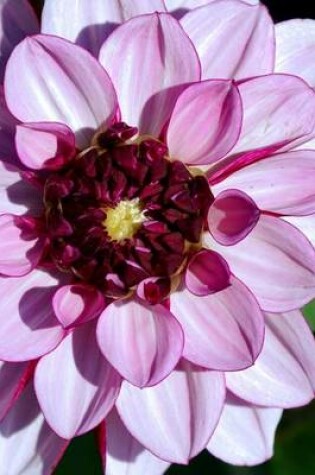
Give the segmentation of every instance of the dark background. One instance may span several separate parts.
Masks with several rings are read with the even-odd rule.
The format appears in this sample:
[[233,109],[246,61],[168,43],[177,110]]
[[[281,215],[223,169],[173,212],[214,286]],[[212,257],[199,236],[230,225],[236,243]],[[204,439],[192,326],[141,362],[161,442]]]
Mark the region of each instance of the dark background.
[[[271,461],[257,467],[234,467],[219,461],[205,452],[193,459],[188,467],[174,465],[168,470],[167,475],[302,475],[315,475],[315,403],[303,408],[287,411],[280,424],[276,438],[275,455]],[[92,433],[78,438],[71,444],[54,475],[100,475],[102,472],[100,463],[94,442]],[[268,7],[272,17],[277,22],[292,18],[315,18],[315,6],[312,0],[272,0],[262,2]],[[305,313],[315,330],[315,303],[306,308]],[[30,0],[39,15],[43,4],[43,0]]]

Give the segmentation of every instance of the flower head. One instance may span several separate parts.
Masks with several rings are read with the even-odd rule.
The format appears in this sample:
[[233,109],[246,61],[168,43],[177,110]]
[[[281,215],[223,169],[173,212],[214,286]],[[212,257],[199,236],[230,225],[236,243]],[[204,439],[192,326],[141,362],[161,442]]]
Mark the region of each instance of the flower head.
[[[35,408],[31,426],[35,423],[45,446],[50,439],[55,449],[41,456],[49,468],[68,439],[107,423],[109,471],[118,473],[123,456],[114,457],[120,437],[142,454],[136,465],[137,474],[142,473],[142,455],[161,473],[170,461],[184,463],[204,448],[234,463],[257,463],[271,455],[272,437],[281,413],[280,408],[304,404],[314,396],[314,369],[309,356],[315,345],[298,309],[315,296],[315,250],[306,237],[287,220],[315,212],[313,195],[314,151],[296,149],[314,137],[315,94],[305,81],[293,75],[273,73],[273,25],[264,7],[231,0],[208,2],[183,16],[181,24],[158,2],[115,2],[94,2],[92,14],[106,25],[85,24],[90,3],[82,2],[73,31],[67,29],[72,2],[45,1],[42,33],[27,37],[14,48],[5,68],[3,107],[8,154],[1,163],[0,268],[0,302],[7,316],[0,327],[0,357],[13,385],[5,402],[4,415],[19,393],[18,408],[3,420],[13,426],[29,405]],[[246,416],[251,433],[255,434],[255,421],[261,417],[267,442],[254,454],[245,446],[245,456],[222,450],[235,409]],[[245,13],[251,15],[238,33],[242,48],[235,50],[228,38],[225,61],[210,61],[232,22],[243,20]],[[290,397],[286,396],[293,367],[300,385]],[[214,17],[222,26],[211,35],[204,35]],[[307,344],[304,349],[292,328],[292,321]],[[109,34],[108,22],[123,23]],[[197,33],[194,26],[202,14],[205,19]],[[34,374],[35,394],[31,383],[23,389]],[[227,20],[219,16],[223,5]]]

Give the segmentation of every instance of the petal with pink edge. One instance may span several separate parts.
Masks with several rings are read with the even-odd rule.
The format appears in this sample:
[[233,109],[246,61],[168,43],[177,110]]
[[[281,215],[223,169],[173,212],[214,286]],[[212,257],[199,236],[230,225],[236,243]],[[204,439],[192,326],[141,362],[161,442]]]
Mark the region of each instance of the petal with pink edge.
[[52,301],[53,306],[56,316],[64,328],[68,328],[72,326],[85,323],[97,317],[101,313],[105,306],[105,299],[100,291],[90,285],[84,284],[73,284],[60,287],[55,294]]
[[218,425],[207,447],[212,454],[227,463],[235,465],[256,465],[264,462],[273,456],[273,449],[275,433],[278,424],[282,414],[282,410],[277,408],[258,407],[253,405],[249,405],[232,395],[228,395],[226,403]]
[[3,421],[0,424],[0,454],[1,466],[6,468],[5,475],[15,475],[19,474],[28,475],[50,475],[60,460],[69,442],[57,436],[49,427],[45,421],[43,415],[40,411],[33,389],[32,384],[29,384],[22,395]]
[[0,5],[0,16],[1,20],[0,29],[1,53],[0,60],[0,83],[2,84],[6,64],[9,57],[15,46],[27,36],[35,34],[39,31],[39,25],[35,14],[28,0],[19,0],[18,3],[11,0],[1,0]]
[[97,330],[97,339],[102,352],[107,359],[123,377],[136,386],[142,387],[155,385],[166,377],[174,368],[182,355],[183,345],[183,333],[179,324],[172,314],[162,305],[151,306],[136,300],[130,300],[119,302],[113,302],[103,312],[99,320]]
[[23,390],[28,380],[32,373],[33,365],[27,362],[23,363],[10,363],[0,362],[0,421],[4,418]]
[[16,127],[16,132],[15,141],[18,154],[20,159],[24,165],[35,170],[46,169],[55,170],[66,164],[76,153],[75,142],[75,137],[72,131],[66,125],[59,123],[45,122],[43,123],[27,123],[21,124]]
[[264,318],[254,297],[248,289],[239,281],[231,276],[231,285],[226,289],[211,295],[202,297],[195,296],[185,288],[172,294],[170,298],[170,309],[180,323],[184,331],[185,341],[183,353],[184,357],[196,364],[211,369],[223,371],[233,371],[245,368],[253,364],[262,347],[264,335]]
[[301,231],[308,239],[312,244],[315,248],[315,214],[311,214],[313,215],[305,216],[289,216],[282,218],[284,219],[291,224]]
[[42,33],[51,34],[70,40],[85,48],[97,57],[101,46],[110,33],[120,24],[135,16],[142,14],[151,13],[158,11],[165,11],[165,6],[163,0],[142,0],[138,1],[130,0],[89,0],[89,2],[72,0],[45,0],[42,18]]
[[139,442],[156,456],[172,463],[188,463],[189,458],[193,457],[205,447],[217,424],[223,406],[225,395],[225,387],[224,378],[222,374],[205,370],[199,371],[186,362],[184,367],[174,372],[160,384],[150,388],[139,389],[126,382],[123,385],[116,404],[119,414],[128,430]]
[[6,104],[4,96],[3,88],[4,87],[0,86],[0,132],[1,154],[1,161],[3,160],[14,165],[18,165],[19,163],[15,147],[15,143],[14,138],[16,125],[18,122],[12,115],[9,111]]
[[0,359],[14,362],[31,360],[39,357],[55,348],[60,342],[64,336],[64,331],[54,315],[51,303],[52,298],[57,286],[59,283],[59,279],[45,272],[37,270],[33,270],[30,274],[19,278],[12,277],[0,278],[0,307],[2,318],[0,328]]
[[211,80],[191,85],[179,97],[171,116],[167,132],[167,140],[170,156],[192,165],[205,164],[210,164],[220,159],[230,151],[237,141],[240,133],[242,122],[242,106],[238,89],[232,81]]
[[121,379],[117,372],[112,368],[99,351],[95,336],[95,326],[93,321],[76,329],[65,338],[58,348],[40,360],[35,371],[35,388],[38,400],[48,423],[59,436],[68,439],[86,432],[96,427],[106,416],[111,409],[119,392]]
[[100,61],[111,77],[117,92],[122,116],[122,120],[133,126],[138,126],[141,133],[149,133],[157,137],[169,118],[175,102],[185,83],[196,81],[200,80],[200,65],[197,55],[191,42],[176,20],[166,13],[155,13],[134,18],[117,28],[103,45],[100,52]]
[[255,295],[262,309],[272,312],[288,311],[301,307],[310,301],[315,296],[315,251],[304,235],[291,225],[276,217],[262,215],[255,228],[245,239],[233,246],[222,246],[212,239],[209,233],[204,234],[205,244],[221,254],[227,261],[233,274],[240,278]]
[[142,474],[159,475],[163,475],[170,464],[153,455],[150,451],[146,449],[128,432],[115,409],[113,409],[106,419],[106,443],[103,448],[103,452],[106,458],[106,475],[137,475]]
[[185,285],[190,292],[197,296],[204,296],[221,291],[228,287],[230,284],[230,270],[225,260],[217,253],[210,250],[203,249],[192,256],[188,264],[185,275]]
[[286,150],[305,142],[314,136],[315,118],[314,114],[315,102],[315,92],[301,79],[297,77],[283,74],[273,74],[250,79],[238,85],[242,100],[244,113],[243,118],[243,125],[239,141],[231,153],[235,154],[250,150],[271,147],[278,143],[281,150]]
[[222,192],[227,193],[229,188],[238,189],[250,196],[255,202],[260,209],[282,214],[307,215],[315,212],[314,192],[315,170],[315,151],[292,151],[271,156],[236,171],[212,188],[212,191],[215,195]]
[[279,23],[275,26],[276,38],[276,63],[275,68],[276,72],[280,72],[294,74],[303,78],[313,87],[315,87],[315,69],[313,60],[315,53],[315,21],[310,19],[295,19]]
[[299,310],[285,314],[266,314],[266,335],[263,350],[253,366],[243,371],[226,374],[227,384],[231,391],[240,397],[254,404],[287,408],[305,405],[314,398],[315,382],[315,364],[314,360],[315,348],[314,337]]
[[[196,48],[201,61],[203,78],[234,78],[238,79],[267,74],[273,72],[275,50],[274,29],[273,22],[266,8],[262,4],[252,5],[236,0],[219,0],[211,2],[200,8],[194,9],[185,15],[181,22],[184,29],[193,42]],[[224,52],[221,51],[224,44]]]
[[245,238],[254,228],[258,221],[260,213],[254,201],[246,194],[236,189],[228,189],[218,194],[209,209],[208,216],[208,224],[210,232],[216,241],[225,246],[233,245]]
[[43,209],[43,204],[42,195],[38,189],[33,186],[25,179],[22,171],[12,165],[0,161],[0,214],[13,213],[11,214],[21,215],[29,212],[35,215],[41,214]]
[[[100,126],[110,124],[117,110],[117,101],[115,92],[107,73],[93,57],[83,49],[60,38],[42,35],[37,35],[26,39],[17,46],[8,61],[5,78],[5,94],[9,109],[17,118],[24,122],[60,122],[70,127],[76,135],[77,144],[80,148],[89,145],[89,141],[95,130]],[[27,70],[28,74],[21,74],[21,70]]]
[[7,276],[22,276],[28,274],[37,265],[41,258],[43,253],[45,240],[38,233],[36,229],[36,222],[31,217],[22,217],[6,214],[0,215],[0,273]]

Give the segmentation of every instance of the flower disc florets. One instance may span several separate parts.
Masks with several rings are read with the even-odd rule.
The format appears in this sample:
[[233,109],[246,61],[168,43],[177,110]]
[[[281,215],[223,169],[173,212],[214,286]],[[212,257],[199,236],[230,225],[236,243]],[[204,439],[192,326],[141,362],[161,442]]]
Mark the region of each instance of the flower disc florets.
[[193,249],[198,249],[201,235],[212,197],[206,178],[201,175],[193,176],[185,165],[178,161],[169,161],[167,147],[157,139],[142,137],[131,140],[137,131],[120,122],[104,133],[99,134],[94,138],[92,146],[77,155],[70,163],[47,178],[45,185],[46,222],[50,238],[50,256],[59,268],[71,272],[77,277],[94,284],[108,296],[117,297],[126,294],[143,280],[151,277],[170,278],[179,272]]

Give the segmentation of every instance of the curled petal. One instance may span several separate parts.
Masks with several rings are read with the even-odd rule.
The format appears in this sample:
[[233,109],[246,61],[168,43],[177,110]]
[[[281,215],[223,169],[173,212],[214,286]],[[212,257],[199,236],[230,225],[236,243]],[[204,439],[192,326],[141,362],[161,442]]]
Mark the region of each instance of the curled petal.
[[158,136],[169,117],[176,100],[185,83],[196,81],[200,80],[200,67],[197,55],[189,39],[176,20],[169,15],[164,13],[145,15],[134,18],[117,28],[104,44],[101,49],[99,58],[101,63],[111,76],[119,98],[119,103],[121,108],[122,120],[133,126],[138,126],[141,133],[148,133]]
[[116,405],[120,416],[128,430],[140,443],[155,455],[164,460],[177,463],[187,463],[189,459],[201,451],[206,445],[217,424],[223,405],[225,394],[225,388],[224,379],[222,374],[205,370],[201,371],[186,363],[182,370],[175,371],[161,383],[151,388],[140,389],[124,382]]
[[248,195],[236,189],[232,190],[229,189],[222,192],[217,196],[210,207],[208,215],[208,224],[210,232],[216,241],[225,246],[233,245],[245,238],[254,228],[258,221],[260,213],[254,201]]
[[150,306],[134,300],[111,303],[104,311],[99,320],[97,331],[98,340],[101,350],[110,363],[115,367],[123,377],[135,385],[141,387],[154,385],[165,378],[173,369],[182,355],[183,343],[183,334],[179,324],[171,313],[162,305]]
[[16,127],[16,132],[15,141],[17,150],[19,157],[23,164],[32,169],[39,170],[44,168],[54,170],[59,168],[68,162],[74,155],[76,151],[75,144],[75,137],[72,131],[64,124],[48,122],[44,123],[27,123],[21,124]]
[[171,294],[170,301],[170,309],[182,326],[185,337],[185,341],[183,353],[184,357],[196,364],[208,368],[221,371],[230,371],[242,369],[252,365],[261,350],[264,336],[264,317],[253,295],[242,283],[231,276],[231,285],[220,292],[202,297],[195,296],[186,289]]
[[200,296],[204,296],[224,290],[226,288],[230,285],[230,271],[224,259],[218,254],[219,253],[204,249],[194,255],[189,262],[185,275],[185,284],[189,291],[195,295]]
[[[68,126],[76,134],[77,146],[82,147],[87,146],[95,130],[102,125],[109,125],[116,114],[117,102],[115,91],[107,74],[97,61],[85,50],[62,39],[53,36],[37,35],[24,40],[16,47],[8,62],[5,79],[5,94],[9,109],[17,118],[24,122],[60,122]],[[28,74],[21,74],[21,69],[27,70]]]
[[242,106],[238,89],[232,81],[211,80],[191,85],[179,97],[173,110],[167,132],[167,141],[171,157],[181,160],[185,163],[194,165],[201,164],[210,164],[218,160],[227,154],[235,144],[239,136],[242,122]]

